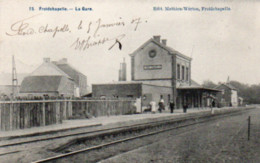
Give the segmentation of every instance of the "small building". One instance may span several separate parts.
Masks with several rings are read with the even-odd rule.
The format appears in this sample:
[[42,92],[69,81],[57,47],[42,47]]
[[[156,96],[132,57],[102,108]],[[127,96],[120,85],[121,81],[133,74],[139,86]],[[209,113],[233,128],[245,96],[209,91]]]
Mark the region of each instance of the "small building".
[[245,100],[241,97],[238,97],[238,104],[239,106],[243,106],[244,105],[243,100]]
[[67,58],[64,58],[58,61],[53,61],[54,64],[60,69],[64,72],[71,78],[72,78],[76,85],[76,92],[77,96],[82,96],[88,93],[87,88],[87,77],[75,68],[73,67],[68,63]]
[[235,107],[238,106],[238,98],[237,89],[228,82],[226,83],[222,83],[218,85],[215,89],[221,90],[220,91],[217,95],[218,102],[222,105],[220,106],[231,106]]
[[[62,67],[62,69],[58,67],[58,63],[50,61],[50,58],[44,58],[43,63],[35,70],[25,78],[22,82],[20,90],[20,96],[62,96],[66,97],[79,96],[79,82],[78,78],[73,78],[69,76],[73,74],[68,75],[67,73],[71,71],[69,66],[63,66],[63,64],[60,64],[60,67]],[[75,76],[79,76],[77,72]]]
[[136,81],[120,81],[118,82],[107,83],[99,84],[94,84],[92,85],[93,95],[95,97],[101,97],[108,98],[106,97],[125,98],[132,98],[136,99],[141,97],[142,99],[142,105],[144,106],[148,106],[151,101],[159,101],[162,95],[165,100],[165,101],[169,101],[171,96],[170,96],[172,92],[172,87],[155,85],[145,83]]
[[167,39],[160,40],[160,36],[155,36],[143,44],[132,53],[130,54],[131,60],[131,82],[112,83],[96,85],[94,83],[92,89],[94,97],[104,96],[127,97],[141,97],[143,106],[148,105],[152,101],[158,103],[161,98],[164,99],[166,106],[172,99],[178,108],[182,108],[185,103],[191,107],[206,107],[205,102],[207,97],[215,95],[218,90],[205,88],[200,85],[191,79],[191,58],[180,53],[167,45]]

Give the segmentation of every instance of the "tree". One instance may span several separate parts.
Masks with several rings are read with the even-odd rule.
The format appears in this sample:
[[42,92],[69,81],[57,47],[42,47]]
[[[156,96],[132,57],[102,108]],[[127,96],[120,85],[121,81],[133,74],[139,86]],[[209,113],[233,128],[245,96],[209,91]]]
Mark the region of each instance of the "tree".
[[202,86],[206,88],[214,88],[218,85],[213,82],[209,80],[206,80],[205,82],[204,80]]
[[236,88],[238,92],[238,96],[242,97],[246,103],[253,104],[259,104],[260,102],[260,84],[256,85],[253,85],[249,86],[251,85],[241,83],[237,81],[230,81],[230,84]]
[[[243,98],[245,103],[252,104],[260,104],[260,84],[256,85],[250,85],[238,82],[239,81],[230,81],[230,84],[237,89],[238,95],[238,96]],[[213,82],[209,80],[207,80],[203,82],[202,86],[206,88],[215,88],[216,86],[221,84],[221,82],[218,82],[218,84],[216,84]]]

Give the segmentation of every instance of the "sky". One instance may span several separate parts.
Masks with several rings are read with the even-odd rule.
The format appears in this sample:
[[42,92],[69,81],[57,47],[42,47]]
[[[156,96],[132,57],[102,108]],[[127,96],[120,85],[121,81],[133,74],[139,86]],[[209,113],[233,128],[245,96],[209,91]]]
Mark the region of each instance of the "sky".
[[[260,84],[260,45],[260,1],[234,1],[230,0],[208,1],[191,1],[177,0],[165,1],[145,0],[140,2],[136,0],[129,1],[123,0],[103,0],[75,1],[71,2],[67,0],[60,1],[54,0],[25,1],[5,0],[0,0],[0,73],[11,73],[12,67],[12,54],[15,58],[17,73],[30,73],[42,63],[44,58],[50,57],[52,61],[67,58],[70,65],[85,74],[88,79],[88,84],[109,82],[118,80],[118,72],[120,64],[125,57],[127,65],[127,79],[130,80],[130,59],[129,55],[154,35],[160,35],[162,39],[167,39],[167,45],[187,56],[192,57],[192,64],[191,73],[192,79],[200,83],[206,80],[210,80],[216,83],[226,81],[228,77],[233,80],[249,84]],[[225,8],[225,11],[203,11],[201,7]],[[67,11],[47,11],[40,8],[67,8]],[[166,11],[165,7],[182,9],[182,11],[177,10]],[[123,45],[120,51],[116,38]],[[93,42],[99,42],[99,45],[89,46]],[[82,7],[92,9],[82,12]],[[190,11],[185,11],[183,7],[190,7]],[[79,43],[86,47],[79,48]],[[54,34],[55,29],[59,31]]]

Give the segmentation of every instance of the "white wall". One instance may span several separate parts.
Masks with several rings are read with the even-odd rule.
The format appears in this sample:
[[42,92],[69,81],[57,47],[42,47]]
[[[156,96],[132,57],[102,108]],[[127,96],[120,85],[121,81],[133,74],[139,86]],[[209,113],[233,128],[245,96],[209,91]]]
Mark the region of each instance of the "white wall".
[[238,100],[237,91],[235,90],[231,90],[231,100],[232,106],[238,106]]

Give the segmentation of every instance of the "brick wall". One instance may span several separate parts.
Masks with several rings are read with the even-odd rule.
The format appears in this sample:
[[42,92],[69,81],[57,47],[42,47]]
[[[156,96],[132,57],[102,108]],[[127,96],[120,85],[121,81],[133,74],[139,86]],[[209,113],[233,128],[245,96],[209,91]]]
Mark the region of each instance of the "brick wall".
[[[132,62],[132,66],[134,66],[133,70],[134,78],[135,80],[150,79],[162,79],[160,78],[167,79],[171,79],[172,75],[171,74],[172,70],[171,65],[172,67],[171,60],[171,55],[168,54],[168,52],[157,45],[155,43],[151,42],[145,48],[138,52],[137,53],[132,61],[134,61],[134,65]],[[145,69],[144,70],[144,66],[148,66],[149,65],[159,65],[162,67],[158,69],[149,70]],[[157,52],[156,53],[155,57],[151,58],[149,55],[149,53],[151,50],[155,50]]]
[[141,96],[141,92],[142,88],[141,89],[141,84],[104,84],[96,85],[98,84],[93,84],[92,87],[93,97],[99,97],[103,96],[110,97],[127,97],[133,96],[133,98],[139,97]]

